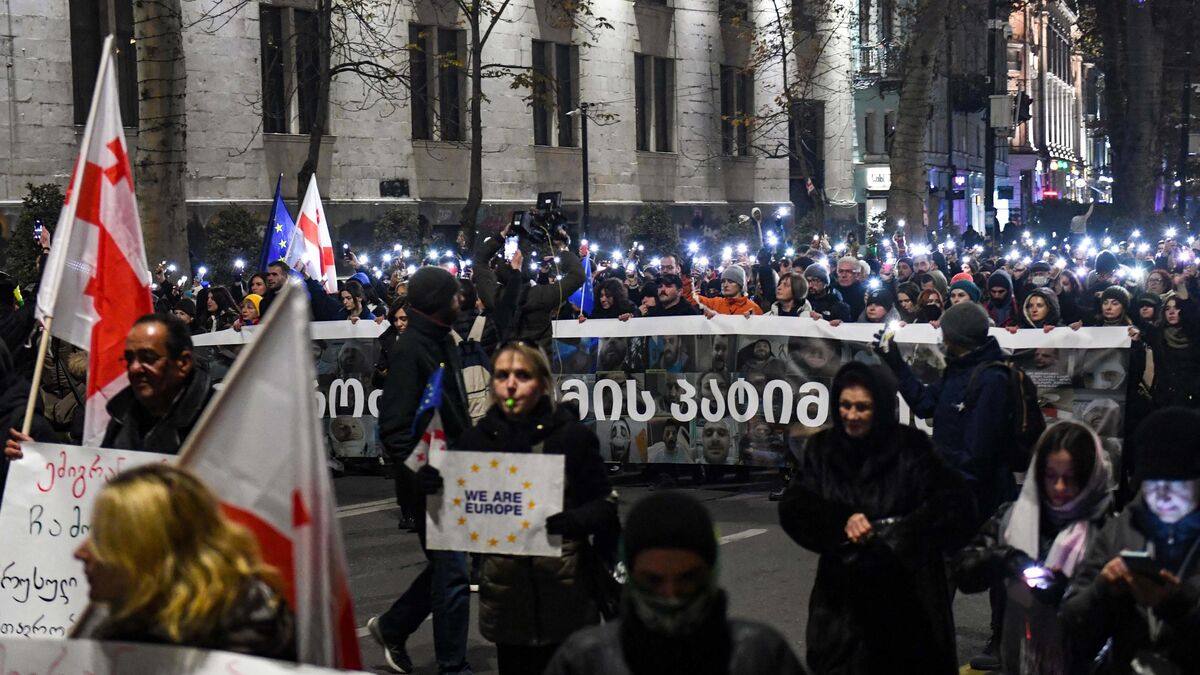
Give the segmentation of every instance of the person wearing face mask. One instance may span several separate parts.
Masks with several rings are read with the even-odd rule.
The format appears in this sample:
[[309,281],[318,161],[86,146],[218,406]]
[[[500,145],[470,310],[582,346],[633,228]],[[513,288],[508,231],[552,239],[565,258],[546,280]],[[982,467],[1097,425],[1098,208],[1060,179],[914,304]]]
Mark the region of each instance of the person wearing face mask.
[[559,645],[577,630],[600,622],[599,610],[579,572],[587,556],[595,555],[587,542],[590,536],[615,538],[618,527],[616,501],[600,452],[597,435],[579,421],[578,411],[571,406],[558,404],[553,399],[554,386],[549,362],[539,349],[518,341],[499,348],[493,363],[492,393],[495,403],[480,421],[460,437],[453,447],[461,450],[517,452],[564,455],[565,479],[563,511],[546,518],[546,532],[564,537],[562,557],[484,556],[479,599],[480,633],[497,646],[498,672],[502,675],[541,673]]
[[968,593],[982,592],[1001,582],[1005,590],[1006,605],[1001,625],[992,625],[994,642],[998,638],[999,670],[1017,675],[1033,667],[1037,673],[1075,673],[1069,658],[1067,637],[1057,618],[1058,605],[1090,542],[1097,537],[1113,506],[1107,487],[1109,471],[1098,436],[1084,424],[1064,420],[1047,429],[1039,440],[1018,500],[1005,506],[983,526],[972,543],[957,553],[951,566],[958,589]]
[[809,605],[807,662],[815,673],[860,674],[886,672],[949,674],[958,673],[950,594],[943,556],[969,540],[975,518],[971,496],[961,478],[936,455],[926,433],[897,422],[897,381],[885,368],[850,362],[835,375],[831,395],[837,406],[832,427],[810,438],[792,480],[778,504],[781,527],[799,545],[821,555]]
[[[1141,491],[1125,510],[1109,521],[1090,544],[1062,603],[1060,618],[1080,658],[1094,658],[1103,651],[1099,669],[1091,672],[1114,673],[1191,673],[1200,659],[1200,584],[1200,453],[1194,432],[1200,425],[1200,413],[1177,407],[1160,410],[1149,416],[1137,431],[1140,454],[1137,478]],[[1149,559],[1139,566],[1127,563],[1123,552],[1145,552]]]
[[1032,291],[1037,288],[1048,288],[1053,281],[1051,264],[1043,260],[1038,260],[1030,265],[1027,275],[1015,284],[1018,304],[1023,306],[1025,300]]
[[681,672],[690,675],[802,675],[805,671],[784,638],[769,626],[726,616],[727,598],[718,584],[718,549],[714,525],[705,507],[691,497],[673,490],[649,495],[631,508],[623,533],[624,561],[630,577],[624,588],[619,618],[602,626],[585,629],[572,636],[554,656],[544,675],[658,675]]

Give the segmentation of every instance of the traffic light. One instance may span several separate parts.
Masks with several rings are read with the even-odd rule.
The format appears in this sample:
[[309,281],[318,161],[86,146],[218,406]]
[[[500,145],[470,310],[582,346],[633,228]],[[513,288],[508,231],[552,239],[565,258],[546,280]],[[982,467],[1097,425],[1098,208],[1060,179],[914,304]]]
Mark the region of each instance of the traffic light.
[[1017,94],[1016,101],[1016,120],[1018,124],[1030,120],[1033,115],[1032,109],[1033,99],[1029,95],[1022,91]]

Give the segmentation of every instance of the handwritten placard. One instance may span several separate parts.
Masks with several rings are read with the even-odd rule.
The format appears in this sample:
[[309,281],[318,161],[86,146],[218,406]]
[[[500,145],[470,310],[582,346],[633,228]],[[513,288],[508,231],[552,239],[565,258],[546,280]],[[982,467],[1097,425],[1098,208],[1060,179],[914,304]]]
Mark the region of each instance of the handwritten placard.
[[0,637],[41,638],[64,638],[88,603],[88,587],[82,564],[72,556],[89,534],[94,497],[107,482],[123,470],[146,463],[167,461],[174,458],[156,453],[48,444],[31,443],[22,445],[24,458],[11,462],[0,515],[0,622]]
[[559,455],[451,451],[437,454],[431,460],[443,475],[444,489],[440,494],[427,497],[427,546],[432,549],[513,555],[557,557],[561,555],[561,537],[545,533],[545,518],[562,511],[564,483],[564,457]]
[[83,640],[40,640],[34,641],[8,637],[0,639],[0,671],[6,675],[159,675],[167,673],[188,673],[192,675],[228,675],[232,673],[253,673],[257,675],[311,675],[358,672],[337,670],[290,663],[226,652],[157,645]]

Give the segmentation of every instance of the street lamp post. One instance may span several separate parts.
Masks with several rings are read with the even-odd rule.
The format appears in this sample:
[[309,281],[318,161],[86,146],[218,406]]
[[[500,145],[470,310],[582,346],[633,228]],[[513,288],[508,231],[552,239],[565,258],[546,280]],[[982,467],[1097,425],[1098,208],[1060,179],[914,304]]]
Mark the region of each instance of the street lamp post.
[[582,209],[581,226],[582,236],[587,237],[589,230],[589,169],[588,126],[588,102],[581,102],[579,108],[580,113],[581,133],[582,177]]

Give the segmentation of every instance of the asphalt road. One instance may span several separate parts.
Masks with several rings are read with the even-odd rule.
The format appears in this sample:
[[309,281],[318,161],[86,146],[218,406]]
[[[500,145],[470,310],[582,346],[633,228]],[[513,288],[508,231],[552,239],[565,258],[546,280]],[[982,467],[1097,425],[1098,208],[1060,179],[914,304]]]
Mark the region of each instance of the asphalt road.
[[[723,538],[720,553],[721,582],[730,597],[730,614],[755,619],[778,628],[802,659],[806,651],[807,603],[815,573],[817,557],[794,544],[779,527],[775,504],[766,499],[770,485],[765,476],[761,482],[721,482],[701,487],[680,487],[706,503]],[[365,668],[375,672],[387,672],[381,650],[365,632],[366,621],[386,609],[426,564],[415,535],[397,529],[399,514],[393,503],[394,491],[391,480],[375,476],[343,476],[334,481],[350,569],[350,581]],[[958,594],[955,605],[960,663],[964,663],[981,649],[988,633],[988,604],[986,594],[966,596]],[[496,673],[494,647],[479,635],[473,595],[472,620],[468,658],[476,674]],[[430,622],[409,639],[408,648],[419,673],[436,674]],[[646,485],[620,485],[622,513],[648,492]]]

